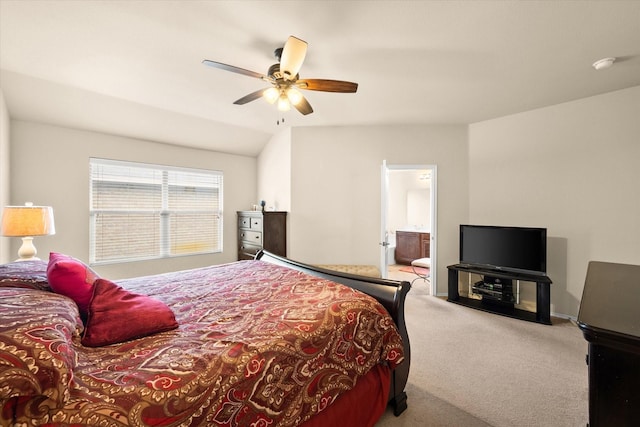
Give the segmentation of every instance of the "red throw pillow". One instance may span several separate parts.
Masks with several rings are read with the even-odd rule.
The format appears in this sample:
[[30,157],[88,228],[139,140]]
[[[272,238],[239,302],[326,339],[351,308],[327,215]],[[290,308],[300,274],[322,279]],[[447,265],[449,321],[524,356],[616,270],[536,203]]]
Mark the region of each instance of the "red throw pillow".
[[99,276],[90,268],[82,262],[72,257],[59,253],[51,252],[47,269],[47,276],[49,284],[54,292],[69,297],[75,301],[83,318],[86,317],[87,308],[91,298],[93,290],[93,284]]
[[173,329],[178,327],[174,314],[168,306],[162,302],[148,296],[132,293],[120,287],[111,281],[99,278],[93,285],[94,291],[88,310],[88,318],[85,326],[85,330],[81,343],[86,346],[95,347],[117,343]]

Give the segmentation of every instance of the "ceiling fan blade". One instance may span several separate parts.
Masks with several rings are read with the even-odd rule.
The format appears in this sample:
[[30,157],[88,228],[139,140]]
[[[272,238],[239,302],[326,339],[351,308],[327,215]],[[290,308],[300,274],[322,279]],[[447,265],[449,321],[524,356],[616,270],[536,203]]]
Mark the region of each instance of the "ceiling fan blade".
[[313,112],[313,109],[305,97],[302,97],[298,103],[293,105],[301,114],[306,115],[307,115]]
[[285,80],[293,80],[298,74],[306,55],[307,47],[307,43],[304,41],[293,36],[290,36],[285,44],[281,55],[280,64],[280,70]]
[[318,79],[305,79],[301,80],[298,80],[295,84],[298,88],[308,90],[331,92],[350,93],[355,93],[358,87],[357,83],[336,80]]
[[226,64],[218,62],[205,59],[201,62],[204,64],[216,68],[252,77],[262,79],[268,81],[268,77],[260,73],[259,73],[241,68]]
[[259,90],[251,93],[235,101],[234,104],[239,105],[243,105],[247,103],[255,100],[261,97],[262,96],[265,89],[261,89]]

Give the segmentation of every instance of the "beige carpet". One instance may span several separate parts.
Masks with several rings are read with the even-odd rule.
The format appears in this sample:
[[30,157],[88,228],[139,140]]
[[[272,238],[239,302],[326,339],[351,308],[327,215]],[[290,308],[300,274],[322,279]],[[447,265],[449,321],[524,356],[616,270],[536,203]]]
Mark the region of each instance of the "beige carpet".
[[404,267],[399,268],[399,271],[404,272],[411,273],[415,275],[419,274],[422,275],[428,276],[430,272],[429,268],[422,267],[418,267],[406,266]]
[[426,283],[417,280],[408,295],[406,313],[411,346],[412,360],[407,389],[408,409],[398,418],[389,409],[375,427],[406,426],[424,426],[428,427],[451,426],[459,427],[476,426],[509,427],[518,426],[570,427],[585,426],[588,421],[588,381],[585,360],[587,345],[579,328],[570,321],[553,318],[551,326],[517,320],[457,305],[429,295]]

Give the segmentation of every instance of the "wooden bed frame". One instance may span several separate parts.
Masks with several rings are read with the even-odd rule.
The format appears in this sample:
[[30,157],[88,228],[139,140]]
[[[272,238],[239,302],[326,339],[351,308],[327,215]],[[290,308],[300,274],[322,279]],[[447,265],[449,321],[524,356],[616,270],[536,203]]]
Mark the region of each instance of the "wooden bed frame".
[[412,286],[408,281],[396,281],[362,276],[330,270],[302,263],[261,250],[256,255],[255,259],[287,267],[319,277],[332,280],[363,292],[373,297],[383,305],[392,317],[402,338],[404,347],[404,360],[392,373],[389,401],[393,406],[395,416],[399,415],[407,408],[405,387],[407,382],[410,365],[410,347],[404,314],[404,305],[407,294]]

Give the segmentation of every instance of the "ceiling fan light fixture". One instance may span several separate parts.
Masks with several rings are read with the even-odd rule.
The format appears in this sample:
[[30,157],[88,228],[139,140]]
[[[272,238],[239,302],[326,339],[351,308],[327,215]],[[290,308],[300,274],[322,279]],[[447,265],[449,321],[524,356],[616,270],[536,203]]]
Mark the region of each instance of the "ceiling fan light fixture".
[[302,93],[296,89],[292,87],[291,87],[287,89],[286,93],[287,97],[291,104],[296,105],[298,105],[301,101],[303,97]]
[[299,80],[299,71],[306,56],[307,46],[306,42],[291,35],[283,46],[275,49],[274,54],[278,63],[270,65],[266,75],[256,72],[220,62],[205,59],[201,62],[208,66],[262,80],[272,86],[267,89],[258,89],[234,101],[233,105],[244,105],[259,98],[263,98],[272,105],[276,105],[281,112],[290,111],[292,104],[298,112],[305,116],[313,113],[313,109],[307,100],[299,90],[304,90],[339,93],[355,93],[358,87],[357,83],[339,80],[321,79],[307,79]]
[[277,107],[279,111],[285,112],[290,110],[290,103],[288,98],[283,94],[278,99]]
[[278,89],[274,87],[273,87],[266,89],[263,93],[263,97],[268,103],[273,104],[277,101],[280,96],[280,93]]

